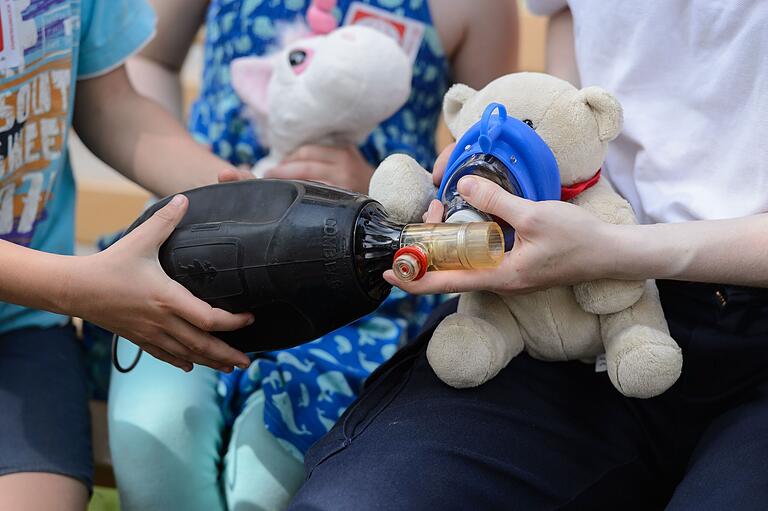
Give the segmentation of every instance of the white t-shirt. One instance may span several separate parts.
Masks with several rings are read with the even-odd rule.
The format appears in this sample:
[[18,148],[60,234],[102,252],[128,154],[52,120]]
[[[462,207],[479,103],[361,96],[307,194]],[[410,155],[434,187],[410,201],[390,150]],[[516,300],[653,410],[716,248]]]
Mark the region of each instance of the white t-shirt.
[[528,0],[529,7],[537,14],[550,14],[569,4],[574,20],[575,50],[582,86],[598,85],[615,94],[624,106],[625,122],[622,134],[611,144],[605,166],[606,173],[621,194],[631,202],[641,222],[672,222],[688,220],[730,218],[768,212],[768,0]]

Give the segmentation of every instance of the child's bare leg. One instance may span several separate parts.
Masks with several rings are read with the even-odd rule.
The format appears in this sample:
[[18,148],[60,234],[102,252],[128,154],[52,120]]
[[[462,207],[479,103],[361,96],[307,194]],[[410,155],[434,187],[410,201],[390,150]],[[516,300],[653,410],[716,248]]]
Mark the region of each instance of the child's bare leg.
[[88,490],[82,482],[66,476],[56,474],[24,472],[0,476],[0,510],[29,511],[49,511],[53,510],[70,511],[85,511],[88,501]]

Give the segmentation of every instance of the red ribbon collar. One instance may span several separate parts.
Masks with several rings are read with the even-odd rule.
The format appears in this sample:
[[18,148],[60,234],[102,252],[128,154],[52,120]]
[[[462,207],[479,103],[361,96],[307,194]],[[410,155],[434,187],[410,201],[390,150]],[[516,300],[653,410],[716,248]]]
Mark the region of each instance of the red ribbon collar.
[[567,201],[576,197],[586,190],[594,186],[599,181],[601,174],[601,169],[598,169],[594,176],[585,181],[568,186],[561,186],[561,201]]

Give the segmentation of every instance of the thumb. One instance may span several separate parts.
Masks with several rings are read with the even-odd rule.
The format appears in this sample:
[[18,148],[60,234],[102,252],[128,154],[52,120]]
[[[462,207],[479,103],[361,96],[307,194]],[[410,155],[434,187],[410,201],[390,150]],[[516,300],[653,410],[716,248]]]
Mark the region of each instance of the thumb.
[[533,201],[521,198],[505,190],[498,185],[486,179],[475,176],[464,176],[459,182],[457,188],[462,197],[470,204],[479,210],[501,218],[514,227],[516,220],[528,213],[534,205]]
[[134,236],[142,240],[148,245],[155,249],[159,248],[162,244],[170,235],[184,216],[188,207],[188,199],[183,195],[176,195],[163,207],[157,211],[148,219],[131,233],[130,236]]

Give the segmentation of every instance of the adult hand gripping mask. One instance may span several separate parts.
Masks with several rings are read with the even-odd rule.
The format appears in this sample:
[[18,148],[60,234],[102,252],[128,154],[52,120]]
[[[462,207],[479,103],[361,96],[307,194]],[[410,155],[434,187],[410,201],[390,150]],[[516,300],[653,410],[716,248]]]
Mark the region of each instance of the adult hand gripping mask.
[[[491,103],[485,109],[480,121],[468,129],[458,142],[449,159],[437,196],[445,207],[444,221],[451,223],[492,221],[491,216],[478,210],[465,201],[457,191],[457,184],[462,177],[472,174],[491,180],[509,192],[526,199],[538,201],[545,200],[559,200],[561,196],[560,177],[557,162],[550,148],[528,124],[507,115],[506,107],[498,103]],[[514,230],[504,228],[506,250],[511,249],[514,241]]]
[[[243,352],[260,352],[284,349],[313,340],[374,311],[388,295],[391,287],[383,278],[383,272],[393,266],[394,255],[401,250],[416,252],[413,263],[399,262],[396,271],[422,274],[429,269],[483,268],[497,266],[503,258],[503,237],[497,224],[488,222],[457,225],[435,224],[400,224],[392,221],[379,203],[366,196],[315,183],[285,180],[256,179],[208,186],[184,192],[189,201],[188,212],[159,250],[159,262],[166,273],[210,305],[232,312],[250,311],[257,318],[253,325],[234,332],[219,332],[214,335]],[[150,207],[126,232],[133,230],[169,201],[169,196]]]

